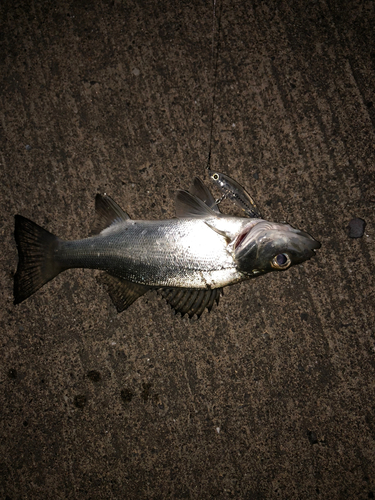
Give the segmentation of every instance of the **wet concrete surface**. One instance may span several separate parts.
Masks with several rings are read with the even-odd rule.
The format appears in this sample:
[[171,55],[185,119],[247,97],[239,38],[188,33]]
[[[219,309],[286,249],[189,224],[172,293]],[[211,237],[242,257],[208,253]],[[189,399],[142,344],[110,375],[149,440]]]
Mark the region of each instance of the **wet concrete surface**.
[[[292,1],[270,2],[216,1],[215,18],[211,2],[58,1],[1,1],[0,137],[1,266],[0,489],[2,499],[152,499],[367,499],[375,496],[374,198],[375,194],[374,145],[375,17],[374,2]],[[211,166],[235,178],[255,197],[266,219],[287,222],[310,233],[323,244],[314,259],[290,270],[227,288],[218,307],[198,320],[180,319],[156,293],[145,295],[120,316],[91,271],[68,270],[22,304],[13,306],[12,277],[18,263],[13,234],[14,214],[21,213],[61,237],[71,239],[88,236],[93,218],[95,193],[108,193],[134,218],[165,218],[174,216],[173,192],[188,187],[194,175],[205,177],[214,96]],[[356,217],[367,222],[362,238],[349,238],[347,224]],[[218,51],[216,87],[214,83],[216,47]]]

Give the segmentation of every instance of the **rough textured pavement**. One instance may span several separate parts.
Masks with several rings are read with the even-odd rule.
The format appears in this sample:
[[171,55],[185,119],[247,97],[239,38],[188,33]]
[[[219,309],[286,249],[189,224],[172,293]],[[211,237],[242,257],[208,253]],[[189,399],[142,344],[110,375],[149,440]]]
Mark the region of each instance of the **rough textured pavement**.
[[[375,109],[375,4],[371,1],[217,1],[214,19],[212,2],[126,1],[32,1],[2,0],[0,7],[0,110],[1,126],[0,151],[1,257],[0,497],[8,499],[365,499],[375,497],[375,364],[374,309]],[[174,216],[173,192],[188,187],[195,174],[203,177],[209,148],[212,103],[214,94],[212,167],[237,179],[254,196],[267,219],[287,222],[309,232],[323,244],[316,257],[301,266],[226,289],[219,306],[198,321],[177,317],[160,297],[150,292],[119,316],[104,290],[96,283],[95,272],[74,270],[64,273],[21,305],[13,306],[12,279],[18,260],[13,234],[14,214],[20,213],[66,239],[88,236],[93,218],[95,193],[107,192],[135,218],[165,218]],[[362,238],[349,238],[349,221],[361,218],[367,223]],[[213,78],[216,47],[218,51],[216,91]]]

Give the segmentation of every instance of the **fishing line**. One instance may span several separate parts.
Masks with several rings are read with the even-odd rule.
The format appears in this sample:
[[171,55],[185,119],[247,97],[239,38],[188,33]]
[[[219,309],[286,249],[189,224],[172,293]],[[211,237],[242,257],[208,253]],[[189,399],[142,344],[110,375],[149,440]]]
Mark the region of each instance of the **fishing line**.
[[[206,169],[210,169],[211,157],[212,149],[213,131],[215,100],[217,80],[218,65],[219,45],[220,37],[219,39],[221,23],[222,4],[221,0],[213,0],[213,11],[212,34],[212,56],[213,74],[213,78],[212,105],[210,120],[209,147]],[[217,36],[216,47],[215,45],[215,31],[217,32]]]

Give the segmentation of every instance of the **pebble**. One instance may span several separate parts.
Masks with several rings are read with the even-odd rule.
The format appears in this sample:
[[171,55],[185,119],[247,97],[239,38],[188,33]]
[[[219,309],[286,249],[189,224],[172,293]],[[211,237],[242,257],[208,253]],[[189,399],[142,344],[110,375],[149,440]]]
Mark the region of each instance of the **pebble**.
[[360,238],[363,236],[366,224],[366,223],[363,219],[357,218],[353,218],[349,223],[347,227],[348,231],[348,234],[350,238]]

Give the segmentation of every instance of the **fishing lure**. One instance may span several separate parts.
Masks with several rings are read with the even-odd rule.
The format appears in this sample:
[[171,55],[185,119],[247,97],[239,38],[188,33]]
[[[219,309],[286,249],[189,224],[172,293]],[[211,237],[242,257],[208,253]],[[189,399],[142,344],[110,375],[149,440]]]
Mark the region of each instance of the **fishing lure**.
[[241,209],[244,211],[245,215],[251,218],[262,218],[259,210],[254,200],[246,190],[236,181],[227,175],[217,172],[211,171],[209,168],[208,171],[210,178],[219,189],[223,192],[223,196],[218,201],[217,199],[216,204],[220,203],[225,198],[230,200]]

